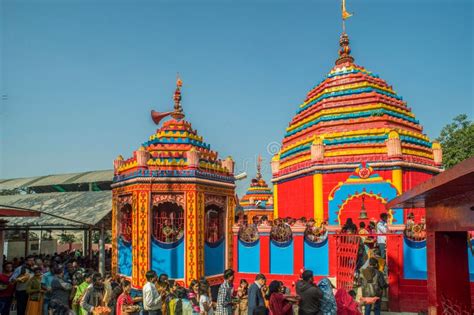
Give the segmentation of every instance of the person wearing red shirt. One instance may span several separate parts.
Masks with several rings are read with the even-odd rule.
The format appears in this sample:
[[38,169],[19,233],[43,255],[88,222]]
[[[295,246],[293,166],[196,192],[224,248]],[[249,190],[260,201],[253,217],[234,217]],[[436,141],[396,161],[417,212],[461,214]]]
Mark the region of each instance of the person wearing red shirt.
[[275,280],[270,283],[269,288],[269,293],[268,293],[270,313],[272,315],[293,315],[293,302],[297,302],[295,300],[283,294],[283,287],[281,282]]
[[139,306],[135,305],[134,306],[134,301],[130,294],[131,290],[131,282],[128,280],[123,280],[122,284],[123,292],[118,298],[117,300],[116,309],[116,315],[129,315],[138,313],[140,310]]
[[13,266],[11,262],[6,262],[3,267],[3,273],[0,274],[0,315],[7,315],[9,314],[12,301],[15,290],[15,284],[12,282],[10,282],[10,278],[13,272]]

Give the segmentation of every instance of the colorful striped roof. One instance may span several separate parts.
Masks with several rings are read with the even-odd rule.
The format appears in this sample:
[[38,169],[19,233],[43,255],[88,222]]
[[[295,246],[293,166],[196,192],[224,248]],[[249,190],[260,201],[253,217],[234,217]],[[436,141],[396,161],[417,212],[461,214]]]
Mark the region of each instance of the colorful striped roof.
[[422,128],[409,107],[385,80],[362,67],[355,64],[353,58],[350,54],[349,41],[347,34],[342,34],[340,43],[339,59],[329,73],[307,95],[306,99],[299,106],[295,115],[286,130],[279,156],[275,157],[279,162],[279,170],[284,172],[291,167],[291,172],[310,166],[311,162],[311,144],[316,143],[324,143],[324,164],[344,163],[349,161],[354,162],[354,157],[358,157],[362,161],[382,161],[387,159],[387,149],[385,143],[389,137],[389,132],[396,131],[400,136],[403,158],[408,161],[434,166],[432,144],[427,136],[422,133]]
[[273,195],[272,191],[268,186],[261,174],[261,163],[262,161],[261,156],[259,156],[257,166],[257,172],[256,177],[251,180],[250,186],[247,191],[245,195],[240,199],[240,204],[245,211],[258,209],[265,210],[273,210]]
[[[183,119],[184,115],[181,105],[181,89],[182,82],[179,78],[177,82],[177,87],[174,95],[175,107],[173,112],[165,113],[152,112],[152,119],[158,124],[162,118],[171,115],[172,119],[165,122],[147,141],[143,143],[139,150],[134,152],[133,157],[124,161],[119,157],[120,162],[116,172],[116,181],[125,179],[134,174],[143,169],[143,165],[138,165],[140,164],[138,156],[146,156],[146,163],[145,167],[148,172],[143,173],[153,177],[156,174],[163,174],[155,176],[183,176],[192,177],[197,176],[229,181],[234,181],[232,171],[226,167],[227,164],[220,160],[217,152],[212,150],[209,144],[205,143],[202,137],[198,135],[197,131],[193,129],[191,123]],[[190,156],[194,156],[192,161],[188,160]],[[142,154],[144,150],[148,154]]]

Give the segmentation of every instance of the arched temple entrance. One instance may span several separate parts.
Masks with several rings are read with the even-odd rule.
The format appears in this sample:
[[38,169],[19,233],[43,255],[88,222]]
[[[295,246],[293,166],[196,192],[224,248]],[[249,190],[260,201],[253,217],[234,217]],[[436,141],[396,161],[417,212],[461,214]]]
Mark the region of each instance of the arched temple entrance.
[[403,213],[402,209],[390,209],[390,211],[386,211],[384,205],[390,200],[394,198],[398,195],[397,189],[392,185],[390,181],[385,180],[379,175],[374,173],[365,178],[356,175],[352,175],[344,182],[339,184],[330,194],[328,200],[328,225],[340,225],[344,224],[345,220],[350,217],[356,222],[362,221],[360,220],[363,205],[366,213],[361,217],[368,221],[374,215],[377,221],[379,218],[379,214],[383,212],[388,212],[390,216],[389,221],[390,224],[403,224]]

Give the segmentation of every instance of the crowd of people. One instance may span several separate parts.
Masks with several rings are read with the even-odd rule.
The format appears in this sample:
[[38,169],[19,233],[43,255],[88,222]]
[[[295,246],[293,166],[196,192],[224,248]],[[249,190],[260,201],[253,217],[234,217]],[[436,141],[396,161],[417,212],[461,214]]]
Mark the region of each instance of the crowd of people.
[[[119,285],[109,274],[103,275],[97,272],[97,257],[88,258],[83,256],[79,250],[60,254],[30,256],[6,262],[5,256],[2,272],[0,276],[0,315],[9,315],[13,307],[17,315],[34,315],[49,314],[53,315],[92,314],[91,309],[101,303],[105,306],[113,300],[113,289]],[[98,292],[103,296],[104,300],[98,303]],[[109,251],[107,257],[111,256]]]
[[[205,278],[192,280],[187,288],[164,274],[159,275],[151,270],[146,273],[147,282],[138,296],[132,297],[132,289],[130,281],[124,278],[98,274],[96,262],[86,259],[76,252],[50,256],[29,256],[23,259],[5,263],[0,279],[0,315],[9,315],[12,302],[15,301],[17,315],[67,315],[110,314],[179,315],[183,314],[226,315],[234,314],[238,315],[269,314],[273,315],[308,314],[334,315],[339,314],[361,314],[361,305],[365,305],[365,314],[380,314],[381,301],[384,290],[387,286],[385,262],[386,238],[388,231],[388,215],[384,213],[378,222],[370,221],[367,227],[363,221],[357,226],[348,218],[340,233],[357,234],[361,239],[354,284],[355,289],[361,288],[362,297],[357,300],[355,291],[337,290],[328,278],[322,278],[316,284],[311,270],[303,271],[298,282],[293,284],[296,294],[292,294],[282,281],[274,280],[267,284],[264,274],[257,275],[252,284],[242,278],[234,291],[234,271],[230,269],[224,272],[224,281],[220,286],[214,300],[211,291],[211,286]],[[295,224],[304,224],[308,234],[318,237],[327,232],[324,224],[317,225],[313,220],[292,220],[283,219],[273,222],[264,219],[257,223],[271,226],[276,239],[284,241],[291,226]],[[252,231],[258,236],[256,225],[247,225],[247,232]]]

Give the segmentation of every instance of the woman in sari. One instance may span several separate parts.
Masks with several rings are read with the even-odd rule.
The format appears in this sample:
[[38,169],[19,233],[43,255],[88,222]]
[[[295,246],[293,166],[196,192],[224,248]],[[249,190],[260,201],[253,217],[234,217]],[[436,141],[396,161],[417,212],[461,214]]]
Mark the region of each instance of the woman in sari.
[[331,283],[328,278],[324,278],[319,281],[318,286],[321,290],[323,293],[323,297],[320,302],[321,302],[321,306],[320,306],[322,314],[325,315],[336,315],[337,313],[337,306],[335,298],[333,292],[333,287]]
[[34,268],[34,276],[28,281],[26,291],[29,296],[26,311],[26,315],[36,315],[42,313],[43,297],[43,292],[41,283],[42,273],[41,268]]

